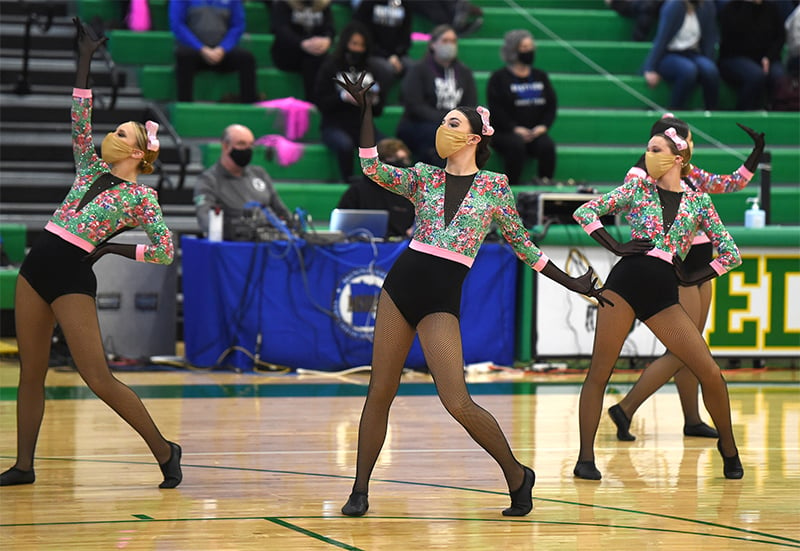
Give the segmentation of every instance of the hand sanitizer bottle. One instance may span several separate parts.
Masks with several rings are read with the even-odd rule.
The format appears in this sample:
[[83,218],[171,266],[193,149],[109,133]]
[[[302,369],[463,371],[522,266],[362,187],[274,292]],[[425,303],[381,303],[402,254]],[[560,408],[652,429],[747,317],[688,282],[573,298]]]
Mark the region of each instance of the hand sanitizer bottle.
[[749,203],[752,203],[752,207],[745,211],[745,227],[750,228],[761,228],[765,227],[766,214],[764,210],[760,209],[759,201],[758,197],[753,197],[745,200]]

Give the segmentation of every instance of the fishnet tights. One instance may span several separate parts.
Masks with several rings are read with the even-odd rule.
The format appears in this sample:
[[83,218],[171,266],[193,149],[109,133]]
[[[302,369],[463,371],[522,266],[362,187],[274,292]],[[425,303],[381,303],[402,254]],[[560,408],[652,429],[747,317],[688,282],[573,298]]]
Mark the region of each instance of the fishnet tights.
[[33,468],[34,455],[45,407],[45,380],[48,368],[50,344],[55,319],[59,322],[80,375],[92,391],[130,425],[144,440],[159,463],[169,460],[171,450],[136,393],[113,376],[106,361],[102,345],[94,300],[86,295],[65,295],[54,301],[51,309],[22,277],[17,281],[16,312],[16,324],[20,358],[20,378],[17,401],[17,468],[28,471]]
[[[701,384],[704,403],[720,435],[720,444],[726,456],[732,456],[737,452],[731,425],[730,406],[726,383],[720,373],[719,367],[713,359],[707,346],[696,326],[680,305],[674,305],[645,320],[646,324],[666,347],[684,364],[689,367]],[[616,306],[599,308],[592,361],[581,391],[579,411],[580,441],[579,461],[594,460],[593,446],[603,406],[603,395],[611,373],[634,317],[634,312],[621,296],[608,290],[604,293]]]
[[[458,320],[450,313],[435,313],[427,316],[419,323],[417,330],[429,370],[434,380],[440,400],[448,412],[465,428],[472,438],[496,460],[503,471],[509,490],[516,490],[523,483],[524,471],[514,456],[504,435],[494,417],[471,399],[464,380],[461,338]],[[359,426],[357,466],[353,492],[367,493],[371,474],[385,440],[390,406],[397,392],[404,363],[416,332],[407,322],[389,296],[383,290],[379,302],[375,329],[371,379]]]
[[[618,404],[630,420],[642,403],[673,377],[679,396],[686,425],[694,425],[702,422],[698,404],[698,380],[691,371],[671,352],[667,351],[644,370],[634,386]],[[700,286],[684,287],[679,288],[680,303],[702,335],[708,315],[711,297],[711,285],[709,281]]]

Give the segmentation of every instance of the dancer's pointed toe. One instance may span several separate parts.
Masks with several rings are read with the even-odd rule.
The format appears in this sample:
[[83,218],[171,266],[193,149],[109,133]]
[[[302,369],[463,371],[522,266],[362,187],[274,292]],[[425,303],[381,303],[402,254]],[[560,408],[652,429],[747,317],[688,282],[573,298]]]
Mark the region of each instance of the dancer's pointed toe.
[[172,442],[168,442],[171,449],[171,455],[167,462],[159,465],[165,479],[159,484],[159,488],[164,489],[176,488],[182,482],[182,471],[180,463],[182,452],[181,447],[177,444]]
[[578,461],[573,471],[574,476],[580,478],[590,480],[601,480],[602,476],[600,472],[597,468],[593,460],[589,460],[587,461]]
[[617,439],[621,441],[633,441],[637,438],[629,432],[630,425],[630,421],[620,406],[617,404],[608,408],[608,412],[617,429]]
[[30,484],[34,483],[35,479],[35,474],[33,469],[26,471],[19,469],[16,467],[11,467],[0,475],[0,486],[8,486]]
[[347,503],[342,507],[341,511],[344,515],[356,517],[358,516],[362,516],[369,510],[368,495],[367,493],[353,492],[349,497]]
[[510,492],[511,502],[511,506],[501,512],[505,516],[525,516],[533,509],[532,494],[532,490],[535,483],[535,472],[527,466],[523,466],[524,472],[524,476],[522,484],[517,490]]

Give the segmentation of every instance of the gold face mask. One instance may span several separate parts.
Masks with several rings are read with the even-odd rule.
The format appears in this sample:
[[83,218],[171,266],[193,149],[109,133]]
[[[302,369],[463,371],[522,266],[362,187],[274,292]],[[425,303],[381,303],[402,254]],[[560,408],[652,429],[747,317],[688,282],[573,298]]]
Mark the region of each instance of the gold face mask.
[[436,133],[435,142],[435,146],[437,153],[441,158],[445,159],[460,150],[466,145],[469,134],[456,131],[443,126],[439,126]]
[[668,152],[661,152],[657,153],[648,151],[645,154],[645,163],[648,174],[653,178],[657,180],[672,168],[675,164],[675,160],[676,156]]
[[109,132],[106,136],[102,143],[101,148],[102,159],[107,163],[112,165],[130,156],[135,149],[126,143],[113,132]]

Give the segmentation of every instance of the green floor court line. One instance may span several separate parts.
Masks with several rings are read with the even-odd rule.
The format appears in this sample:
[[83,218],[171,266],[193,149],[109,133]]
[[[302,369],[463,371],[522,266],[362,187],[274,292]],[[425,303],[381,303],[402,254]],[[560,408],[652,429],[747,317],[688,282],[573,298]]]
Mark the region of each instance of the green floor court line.
[[[611,528],[631,529],[695,535],[768,544],[800,549],[800,539],[786,537],[755,530],[695,519],[660,513],[625,508],[534,496],[534,507],[536,502],[545,502],[563,505],[589,508],[687,523],[737,532],[744,535],[719,535],[702,532],[594,523],[585,523],[541,521],[526,519],[491,519],[471,518],[465,519],[445,517],[389,517],[369,516],[374,519],[421,520],[449,520],[499,522],[525,522],[552,525],[597,526]],[[184,469],[192,468],[246,472],[258,472],[270,474],[320,477],[350,480],[354,477],[334,474],[247,467],[230,467],[221,465],[183,464]],[[373,478],[372,483],[395,484],[505,496],[507,492],[432,483],[390,479]],[[156,519],[140,514],[134,514],[138,521],[146,520],[154,522],[204,520],[251,520],[255,518],[278,519],[327,519],[341,517],[319,516],[242,517],[231,517],[204,519]],[[54,522],[40,523],[0,524],[0,527],[116,523],[133,521],[114,520],[107,521]],[[150,462],[86,459],[56,458],[39,457],[36,461],[64,461],[98,463],[137,464],[152,464]],[[770,540],[756,540],[746,536],[772,539]],[[13,459],[9,456],[0,456],[0,459]]]
[[[551,521],[545,521],[528,518],[477,518],[406,516],[390,516],[370,515],[352,522],[368,522],[372,520],[392,520],[420,522],[461,522],[506,523],[553,526],[591,527],[696,536],[703,538],[712,538],[716,540],[738,541],[756,544],[762,544],[790,548],[800,548],[800,545],[766,539],[758,539],[735,535],[713,534],[696,531],[593,522]],[[345,544],[300,527],[286,521],[283,519],[301,520],[350,521],[349,517],[341,516],[311,516],[253,517],[249,516],[241,517],[164,518],[160,519],[137,520],[75,521],[8,524],[0,524],[0,528],[25,527],[102,525],[148,522],[197,522],[265,520],[344,549],[360,551],[360,548]],[[784,539],[776,536],[765,535],[769,538]]]
[[272,522],[280,526],[288,528],[301,534],[309,536],[322,542],[331,544],[342,549],[354,551],[361,551],[361,549],[332,539],[312,531],[300,527],[294,524],[287,522],[276,517],[266,517],[267,521]]

